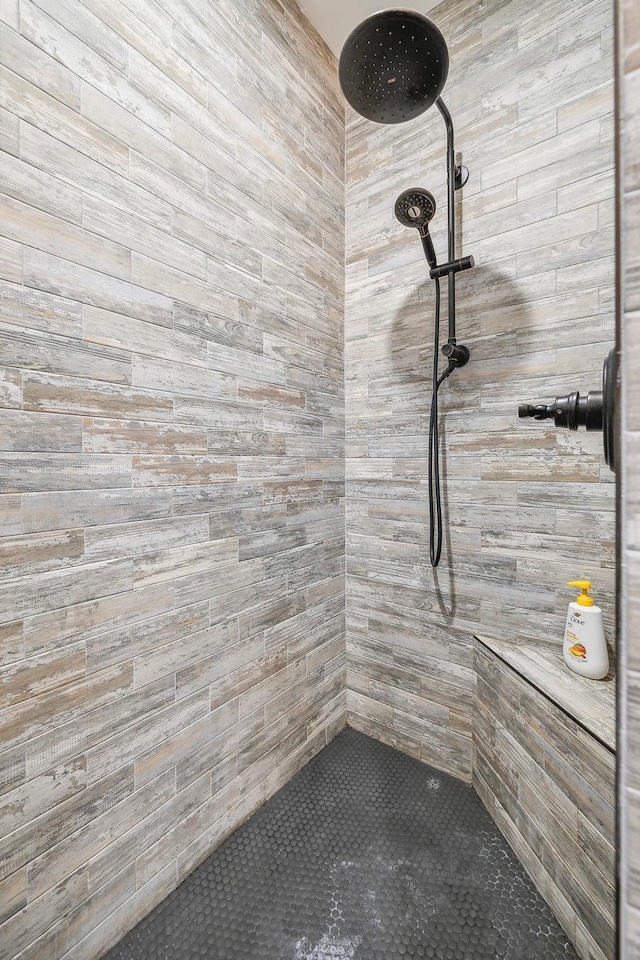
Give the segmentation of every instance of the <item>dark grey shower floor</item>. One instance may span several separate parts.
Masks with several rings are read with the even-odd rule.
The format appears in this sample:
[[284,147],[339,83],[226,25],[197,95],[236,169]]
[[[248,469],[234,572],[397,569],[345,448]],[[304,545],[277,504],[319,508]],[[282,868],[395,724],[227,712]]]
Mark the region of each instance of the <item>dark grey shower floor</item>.
[[389,960],[400,957],[423,957],[447,960],[551,960],[577,957],[563,932],[470,787],[347,728],[218,849],[107,955],[108,960],[295,960]]

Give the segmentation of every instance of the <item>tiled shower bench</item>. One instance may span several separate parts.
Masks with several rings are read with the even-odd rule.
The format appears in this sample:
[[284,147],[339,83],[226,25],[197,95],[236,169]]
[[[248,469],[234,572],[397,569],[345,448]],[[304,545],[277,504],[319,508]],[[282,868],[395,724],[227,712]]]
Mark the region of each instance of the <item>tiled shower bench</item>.
[[613,680],[591,681],[573,674],[564,665],[561,650],[532,640],[515,644],[482,636],[475,637],[476,690],[473,783],[481,798],[553,910],[583,960],[613,960],[615,952],[615,685]]

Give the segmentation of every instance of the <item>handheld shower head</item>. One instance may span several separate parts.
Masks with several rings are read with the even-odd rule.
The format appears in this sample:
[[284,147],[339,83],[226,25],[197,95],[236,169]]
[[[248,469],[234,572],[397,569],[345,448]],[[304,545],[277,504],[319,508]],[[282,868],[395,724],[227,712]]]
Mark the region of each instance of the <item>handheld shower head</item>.
[[431,269],[437,267],[437,261],[432,239],[429,233],[428,225],[435,213],[436,203],[432,194],[425,189],[416,187],[405,191],[398,197],[394,208],[396,217],[403,226],[418,228],[427,261]]
[[418,117],[436,102],[446,82],[449,62],[448,50],[443,35],[431,20],[414,10],[391,9],[374,14],[363,21],[351,32],[342,49],[339,65],[339,79],[345,98],[360,115],[375,122],[389,124],[400,123]]
[[412,188],[403,192],[398,198],[395,205],[395,214],[400,223],[406,226],[417,228],[421,230],[428,229],[428,224],[435,214],[436,206],[435,198],[430,192],[422,188]]

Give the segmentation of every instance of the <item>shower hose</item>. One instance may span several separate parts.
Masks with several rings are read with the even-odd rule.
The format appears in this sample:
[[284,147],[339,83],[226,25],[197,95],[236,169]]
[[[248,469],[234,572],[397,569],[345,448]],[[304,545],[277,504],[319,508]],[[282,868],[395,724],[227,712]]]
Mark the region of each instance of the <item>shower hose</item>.
[[441,295],[439,279],[435,279],[434,357],[433,363],[432,396],[429,427],[429,455],[428,466],[430,521],[430,561],[433,568],[438,567],[441,558],[443,529],[440,478],[440,462],[438,416],[438,392],[441,385],[451,374],[455,368],[455,364],[449,363],[446,370],[438,377],[440,310]]

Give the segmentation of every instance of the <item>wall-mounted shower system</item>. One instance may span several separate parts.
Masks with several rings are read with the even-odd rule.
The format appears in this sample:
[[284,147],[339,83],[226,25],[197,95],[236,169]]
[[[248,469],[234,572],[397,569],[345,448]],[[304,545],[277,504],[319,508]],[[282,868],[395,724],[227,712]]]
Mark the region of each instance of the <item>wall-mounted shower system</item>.
[[618,368],[616,350],[612,349],[604,362],[602,380],[602,389],[588,392],[587,396],[581,396],[578,391],[557,398],[550,404],[519,404],[518,417],[539,420],[553,419],[556,427],[568,429],[574,431],[583,426],[589,431],[603,430],[603,450],[605,462],[615,473],[616,427],[616,402],[618,386]]
[[[366,119],[383,124],[394,124],[416,119],[435,103],[445,123],[447,143],[448,250],[446,263],[439,265],[427,225],[435,213],[435,201],[432,194],[422,188],[413,188],[403,193],[396,202],[395,213],[401,223],[419,230],[436,293],[433,378],[429,441],[430,555],[432,566],[436,567],[440,560],[442,545],[442,524],[438,424],[438,391],[441,384],[456,368],[464,366],[469,360],[469,349],[456,341],[455,274],[474,266],[473,257],[456,258],[455,229],[455,191],[464,185],[469,175],[467,168],[455,164],[454,129],[451,114],[440,96],[447,79],[449,64],[448,49],[442,33],[431,20],[413,10],[390,9],[372,15],[360,23],[347,38],[340,56],[339,77],[344,96],[353,109]],[[447,361],[447,369],[438,376],[440,301],[440,279],[447,277],[448,307],[448,338],[441,351]]]
[[[374,14],[363,21],[351,32],[342,49],[339,66],[340,83],[345,97],[354,110],[367,119],[384,124],[402,123],[420,116],[435,103],[445,122],[447,141],[448,254],[446,264],[430,264],[432,279],[448,276],[448,346],[456,346],[455,311],[455,274],[473,266],[473,257],[456,258],[455,239],[455,191],[465,183],[469,176],[467,168],[455,164],[454,129],[451,114],[440,96],[448,76],[449,56],[445,38],[435,24],[422,14],[410,10],[392,9]],[[450,351],[444,355],[456,367],[467,361]]]

